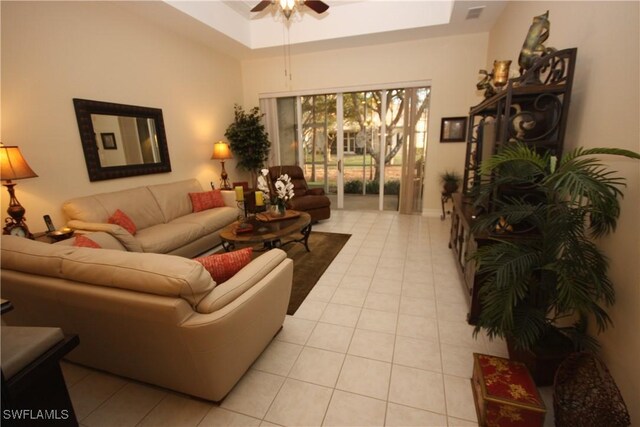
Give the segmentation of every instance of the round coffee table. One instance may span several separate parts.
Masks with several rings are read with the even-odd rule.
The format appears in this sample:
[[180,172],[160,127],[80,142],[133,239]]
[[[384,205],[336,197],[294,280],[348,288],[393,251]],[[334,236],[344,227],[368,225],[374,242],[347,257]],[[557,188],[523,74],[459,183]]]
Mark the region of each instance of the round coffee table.
[[[273,248],[280,247],[295,242],[303,244],[309,253],[308,238],[312,228],[310,215],[304,212],[300,212],[288,210],[287,215],[284,219],[278,218],[274,218],[258,215],[258,218],[254,216],[246,220],[238,221],[231,224],[222,230],[220,234],[222,241],[222,245],[226,252],[235,249],[236,245],[252,245],[261,244],[264,246],[260,250],[267,250]],[[237,232],[241,223],[249,223],[254,228],[250,231],[246,232]],[[286,237],[292,237],[288,240],[283,242],[282,239]],[[303,237],[297,238],[293,237],[298,233]],[[258,220],[263,217],[264,221]]]

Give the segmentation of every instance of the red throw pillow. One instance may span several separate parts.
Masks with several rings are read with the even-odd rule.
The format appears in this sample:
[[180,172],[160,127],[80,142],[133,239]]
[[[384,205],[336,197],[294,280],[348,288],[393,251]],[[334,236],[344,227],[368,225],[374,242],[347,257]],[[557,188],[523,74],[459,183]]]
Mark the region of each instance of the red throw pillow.
[[223,207],[225,206],[221,191],[222,190],[214,190],[210,191],[196,193],[189,193],[191,200],[193,208],[193,212],[197,212],[218,207]]
[[77,235],[79,236],[76,236],[74,241],[73,246],[79,247],[96,248],[101,248],[101,246],[97,243],[89,238],[82,235]]
[[251,261],[252,248],[246,248],[222,254],[215,254],[204,257],[196,258],[194,260],[201,263],[210,274],[215,282],[218,284],[225,282],[233,276]]
[[108,223],[118,225],[127,230],[130,234],[135,235],[137,229],[135,223],[121,210],[117,209],[113,215],[108,219]]

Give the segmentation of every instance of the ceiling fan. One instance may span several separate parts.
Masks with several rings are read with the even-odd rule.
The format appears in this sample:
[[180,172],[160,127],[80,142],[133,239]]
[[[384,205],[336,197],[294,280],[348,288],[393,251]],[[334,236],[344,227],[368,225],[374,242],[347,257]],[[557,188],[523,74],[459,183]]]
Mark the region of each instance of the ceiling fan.
[[317,13],[320,14],[326,11],[330,7],[322,1],[316,0],[261,0],[250,12],[260,12],[270,5],[277,5],[280,9],[286,18],[288,20],[295,9],[303,5],[308,7]]

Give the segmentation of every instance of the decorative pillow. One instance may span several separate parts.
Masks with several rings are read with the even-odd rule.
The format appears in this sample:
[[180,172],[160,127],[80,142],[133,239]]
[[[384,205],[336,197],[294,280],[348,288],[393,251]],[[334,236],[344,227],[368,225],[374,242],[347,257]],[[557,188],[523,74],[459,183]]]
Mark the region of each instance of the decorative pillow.
[[191,200],[193,208],[193,212],[197,212],[218,207],[223,207],[225,206],[221,191],[222,190],[213,190],[211,191],[202,192],[196,193],[189,193]]
[[215,254],[204,257],[195,258],[194,260],[201,263],[210,274],[213,280],[218,284],[225,282],[233,276],[251,261],[252,248],[246,248],[222,254]]
[[76,235],[74,242],[73,241],[73,246],[79,247],[96,248],[101,248],[101,246],[97,243],[89,238],[82,235],[78,235],[77,237]]
[[119,209],[117,209],[113,215],[108,219],[108,223],[118,225],[128,231],[131,235],[135,235],[137,229],[135,224],[124,212]]

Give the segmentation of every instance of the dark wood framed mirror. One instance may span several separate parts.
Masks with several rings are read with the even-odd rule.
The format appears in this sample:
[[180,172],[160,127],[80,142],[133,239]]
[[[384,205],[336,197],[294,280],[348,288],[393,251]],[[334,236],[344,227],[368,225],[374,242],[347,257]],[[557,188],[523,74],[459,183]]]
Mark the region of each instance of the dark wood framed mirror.
[[170,172],[171,168],[162,112],[161,109],[81,99],[73,99],[82,145],[90,181],[96,181],[141,175]]

